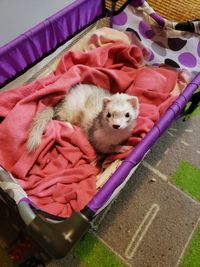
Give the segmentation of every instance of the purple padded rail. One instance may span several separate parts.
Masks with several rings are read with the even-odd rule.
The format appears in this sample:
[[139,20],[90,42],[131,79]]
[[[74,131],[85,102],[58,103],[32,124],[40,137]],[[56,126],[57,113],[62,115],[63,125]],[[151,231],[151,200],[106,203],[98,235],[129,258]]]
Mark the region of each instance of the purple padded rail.
[[[149,14],[158,24],[159,26],[164,27],[165,23],[165,22],[164,18],[155,12],[154,12],[150,14]],[[131,0],[133,1],[129,4],[137,8],[138,7],[143,6],[145,2],[148,2],[144,0]]]
[[97,193],[93,198],[88,204],[87,207],[95,213],[108,201],[114,191],[125,179],[133,167],[135,167],[143,158],[146,153],[152,146],[166,129],[168,128],[171,123],[180,113],[190,99],[192,95],[200,84],[200,72],[197,75],[174,102],[160,119],[154,126],[146,135],[140,143],[135,147],[133,151],[123,162],[104,185]]
[[98,17],[102,15],[103,11],[102,0],[77,0],[65,8],[53,15],[23,34],[18,37],[12,41],[5,45],[0,48],[0,86],[6,83],[10,79],[14,77],[19,73],[26,69],[30,65],[55,48],[77,32],[94,21]]

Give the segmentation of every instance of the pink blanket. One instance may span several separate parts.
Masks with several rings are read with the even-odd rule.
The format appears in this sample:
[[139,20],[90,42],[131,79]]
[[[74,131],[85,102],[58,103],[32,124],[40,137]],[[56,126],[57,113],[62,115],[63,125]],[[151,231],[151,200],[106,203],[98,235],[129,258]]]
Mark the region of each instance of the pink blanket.
[[131,46],[117,42],[94,49],[88,52],[67,52],[62,58],[55,72],[44,78],[35,81],[25,86],[12,90],[0,92],[0,116],[5,118],[0,125],[0,164],[14,175],[19,183],[26,191],[31,200],[40,208],[50,213],[61,216],[70,216],[73,209],[79,210],[84,207],[96,192],[96,176],[99,170],[90,164],[95,158],[95,152],[81,132],[80,128],[70,126],[65,123],[54,120],[50,122],[43,136],[42,143],[36,151],[30,154],[26,151],[26,143],[29,129],[36,112],[42,110],[46,105],[51,106],[56,104],[69,90],[75,83],[89,83],[98,85],[112,92],[125,92],[138,96],[140,103],[140,112],[136,128],[134,129],[132,137],[128,140],[128,144],[135,146],[159,118],[175,98],[171,93],[177,82],[178,73],[169,69],[153,67],[144,67],[142,51],[139,47]]

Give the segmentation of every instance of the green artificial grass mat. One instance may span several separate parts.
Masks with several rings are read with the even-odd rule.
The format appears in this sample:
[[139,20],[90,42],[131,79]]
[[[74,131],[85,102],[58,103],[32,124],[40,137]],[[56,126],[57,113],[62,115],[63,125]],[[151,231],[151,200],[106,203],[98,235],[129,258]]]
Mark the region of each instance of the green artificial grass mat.
[[[196,107],[194,111],[190,114],[189,115],[185,115],[185,118],[188,119],[194,116],[199,115],[200,115],[200,105]],[[189,101],[186,106],[184,110],[184,112],[188,112],[187,111],[189,108],[191,104],[191,102]],[[200,87],[199,86],[195,92],[196,93],[200,91]]]
[[[77,258],[80,262],[80,266],[85,267],[126,267],[127,265],[120,260],[122,259],[119,258],[108,248],[91,233],[87,233],[76,245],[73,250],[73,254],[75,258]],[[5,252],[1,249],[0,250],[0,266],[3,267],[16,267],[16,266],[8,257]],[[63,264],[60,266],[64,266]]]
[[80,241],[75,247],[73,251],[74,256],[80,260],[83,264],[83,266],[88,267],[123,267],[127,266],[126,264],[122,262],[119,258],[91,233],[87,233]]
[[[200,169],[199,169],[188,162],[184,161],[182,161],[177,168],[174,174],[173,174],[171,178],[171,182],[178,187],[183,191],[188,194],[195,199],[199,201],[200,201]],[[198,226],[197,230],[196,230],[193,238],[190,243],[182,260],[179,266],[180,267],[200,267],[200,226]]]
[[[190,118],[197,115],[200,115],[200,106],[196,107],[196,108],[190,115],[186,115],[186,118]],[[186,106],[186,110],[189,108],[190,104],[189,102]]]
[[200,115],[200,106],[198,106],[193,112],[191,115],[193,116]]
[[182,267],[199,267],[200,265],[200,226],[199,226],[196,231],[193,238],[190,243],[189,246],[186,251],[185,255],[182,260],[179,266]]
[[195,199],[199,201],[200,201],[200,169],[199,169],[188,162],[184,161],[182,161],[177,168],[174,174],[172,175],[171,180],[172,183],[191,196]]

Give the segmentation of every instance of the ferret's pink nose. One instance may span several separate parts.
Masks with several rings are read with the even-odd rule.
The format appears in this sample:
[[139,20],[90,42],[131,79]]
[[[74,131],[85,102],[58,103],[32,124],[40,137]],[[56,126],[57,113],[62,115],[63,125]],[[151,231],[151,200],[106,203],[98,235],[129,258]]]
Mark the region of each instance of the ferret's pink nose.
[[120,126],[121,125],[117,125],[115,124],[113,125],[112,125],[114,129],[118,129]]

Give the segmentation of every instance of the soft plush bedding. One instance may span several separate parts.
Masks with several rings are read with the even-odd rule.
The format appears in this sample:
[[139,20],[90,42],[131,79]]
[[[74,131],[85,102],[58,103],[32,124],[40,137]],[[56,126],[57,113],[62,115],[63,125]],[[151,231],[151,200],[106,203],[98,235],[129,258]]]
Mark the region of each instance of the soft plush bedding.
[[[53,120],[49,123],[43,136],[42,143],[35,152],[29,153],[26,148],[26,143],[31,123],[36,113],[46,106],[54,106],[76,83],[86,83],[98,85],[114,93],[119,92],[125,92],[129,94],[138,96],[140,104],[140,111],[136,126],[133,130],[132,135],[126,143],[134,148],[171,104],[187,83],[187,77],[183,71],[177,71],[161,66],[145,66],[144,61],[144,56],[148,56],[142,46],[133,44],[133,40],[123,33],[119,41],[116,30],[104,29],[95,33],[86,40],[83,51],[70,51],[64,54],[54,72],[47,76],[22,87],[0,93],[0,115],[2,119],[0,126],[0,164],[14,176],[27,193],[29,198],[40,208],[52,214],[64,217],[70,216],[73,209],[80,210],[86,205],[96,192],[96,176],[100,173],[101,169],[93,164],[96,158],[95,152],[78,126]],[[108,156],[107,161],[125,158],[130,151],[126,153]],[[107,31],[112,31],[110,37]]]

